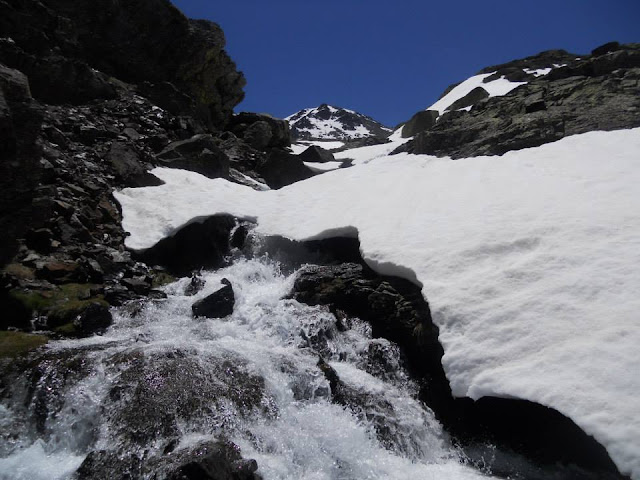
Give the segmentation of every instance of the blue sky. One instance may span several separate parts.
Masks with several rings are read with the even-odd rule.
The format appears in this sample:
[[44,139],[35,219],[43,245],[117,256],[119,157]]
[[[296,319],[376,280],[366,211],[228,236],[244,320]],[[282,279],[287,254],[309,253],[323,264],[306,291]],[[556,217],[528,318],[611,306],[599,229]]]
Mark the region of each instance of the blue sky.
[[172,0],[188,17],[212,19],[223,27],[227,40],[227,51],[247,78],[246,97],[235,111],[266,112],[281,118],[301,109],[327,103],[356,110],[392,127],[433,103],[447,86],[468,77],[484,67],[535,54],[543,50],[561,48],[576,53],[589,53],[594,47],[609,41],[640,42],[640,0],[539,0],[431,1],[405,0],[386,1],[374,0],[238,0],[223,2],[207,0]]

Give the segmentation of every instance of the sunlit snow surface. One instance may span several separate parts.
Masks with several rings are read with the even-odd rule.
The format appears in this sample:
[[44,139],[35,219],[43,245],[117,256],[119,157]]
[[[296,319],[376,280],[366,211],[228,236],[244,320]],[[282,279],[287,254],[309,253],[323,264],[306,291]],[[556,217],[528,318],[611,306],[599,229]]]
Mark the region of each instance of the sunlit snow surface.
[[460,83],[442,98],[429,107],[427,110],[434,110],[439,111],[441,115],[452,104],[472,91],[475,87],[481,87],[487,91],[490,97],[505,95],[518,86],[528,83],[526,82],[511,82],[503,77],[483,84],[484,79],[494,74],[488,73],[473,76]]
[[506,153],[503,157],[480,157],[454,161],[422,155],[379,156],[354,167],[333,171],[276,191],[259,192],[218,179],[211,180],[191,172],[156,168],[153,173],[167,182],[163,186],[124,190],[115,194],[123,207],[123,227],[132,234],[126,244],[133,249],[146,248],[195,218],[221,212],[258,219],[258,231],[298,239],[310,239],[358,229],[363,255],[369,264],[383,273],[398,274],[419,281],[429,301],[445,352],[443,363],[455,395],[476,398],[488,395],[528,399],[560,410],[604,445],[621,471],[640,479],[640,274],[640,129],[611,132],[589,132],[539,147]]

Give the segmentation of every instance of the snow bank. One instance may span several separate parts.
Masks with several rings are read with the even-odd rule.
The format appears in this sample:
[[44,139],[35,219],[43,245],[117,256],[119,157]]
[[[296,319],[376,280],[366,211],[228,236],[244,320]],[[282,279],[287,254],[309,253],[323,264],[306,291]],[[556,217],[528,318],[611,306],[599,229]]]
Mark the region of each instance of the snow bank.
[[363,256],[371,264],[418,280],[428,298],[445,352],[443,364],[455,395],[476,398],[488,395],[527,399],[557,409],[602,443],[622,472],[640,480],[640,275],[637,270],[640,263],[640,129],[581,134],[536,148],[510,152],[501,157],[481,157],[454,161],[414,155],[379,156],[352,168],[333,171],[276,191],[259,192],[221,180],[211,180],[194,173],[158,168],[152,172],[166,182],[163,186],[124,190],[115,194],[123,207],[123,227],[131,233],[126,245],[135,249],[147,248],[195,217],[223,212],[257,218],[259,232],[302,240],[354,226],[359,232]]
[[490,97],[505,95],[515,88],[528,82],[511,82],[503,77],[483,84],[484,79],[490,76],[494,73],[481,74],[473,76],[464,81],[455,87],[442,98],[429,107],[427,110],[435,110],[442,114],[451,105],[456,101],[462,98],[469,93],[476,87],[481,87],[487,91]]

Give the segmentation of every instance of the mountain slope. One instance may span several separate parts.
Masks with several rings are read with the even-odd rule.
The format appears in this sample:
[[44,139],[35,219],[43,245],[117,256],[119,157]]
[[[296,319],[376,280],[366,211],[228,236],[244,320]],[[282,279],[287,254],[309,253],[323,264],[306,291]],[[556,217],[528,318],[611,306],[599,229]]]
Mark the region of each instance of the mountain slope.
[[403,146],[400,151],[458,158],[480,155],[500,155],[508,151],[541,145],[567,136],[594,130],[611,130],[640,126],[640,98],[638,94],[640,75],[640,44],[620,45],[613,43],[594,50],[593,54],[580,57],[555,53],[531,57],[531,61],[522,60],[489,68],[452,88],[428,110],[430,115],[420,112],[392,137],[413,136],[412,140]]
[[391,129],[381,124],[370,117],[345,108],[323,104],[318,107],[304,109],[285,118],[289,123],[293,140],[337,140],[346,141],[370,137],[386,138],[391,133]]

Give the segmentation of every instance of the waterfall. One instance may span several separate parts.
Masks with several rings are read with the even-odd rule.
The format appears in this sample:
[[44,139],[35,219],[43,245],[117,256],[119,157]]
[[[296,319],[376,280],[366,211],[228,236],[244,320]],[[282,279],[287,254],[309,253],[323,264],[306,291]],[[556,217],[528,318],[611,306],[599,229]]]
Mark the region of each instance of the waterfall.
[[[109,452],[122,462],[138,461],[141,478],[163,478],[167,469],[163,459],[208,440],[223,438],[239,446],[244,459],[256,459],[259,473],[266,479],[448,479],[486,478],[484,474],[466,465],[431,411],[418,400],[418,387],[407,374],[398,348],[387,340],[372,338],[370,326],[357,318],[343,319],[340,325],[326,307],[311,307],[286,298],[293,284],[296,272],[286,272],[278,262],[264,255],[237,259],[232,265],[215,272],[202,272],[205,287],[194,296],[185,295],[188,277],[164,287],[169,298],[130,304],[114,310],[115,324],[103,335],[85,339],[51,341],[44,349],[6,368],[2,376],[0,470],[1,479],[70,479],[90,452]],[[226,277],[233,285],[236,301],[233,315],[222,319],[193,318],[190,305],[221,287],[220,280]],[[330,375],[337,375],[342,386],[339,400],[330,382]]]

